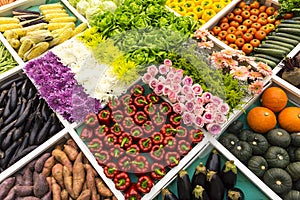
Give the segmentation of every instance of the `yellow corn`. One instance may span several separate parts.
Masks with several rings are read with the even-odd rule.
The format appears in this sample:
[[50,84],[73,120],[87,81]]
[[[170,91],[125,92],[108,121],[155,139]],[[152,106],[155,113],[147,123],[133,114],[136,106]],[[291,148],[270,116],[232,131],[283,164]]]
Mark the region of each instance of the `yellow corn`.
[[46,39],[49,37],[53,37],[49,35],[29,35],[24,37],[23,37],[19,40],[22,42],[26,40],[27,39],[28,39],[32,40],[35,44],[46,41]]
[[38,30],[32,31],[27,33],[27,36],[34,35],[51,35],[51,34],[49,30],[47,30],[41,29],[43,30]]
[[8,41],[11,46],[15,49],[18,49],[19,48],[21,43],[20,42],[18,39],[12,38],[13,39],[9,39]]
[[23,27],[19,24],[1,24],[0,27],[0,32],[4,32],[4,31],[18,28],[22,28]]
[[48,10],[43,10],[42,13],[43,15],[50,14],[66,13],[68,12],[64,9],[50,9]]
[[27,34],[27,30],[23,28],[19,28],[15,29],[10,29],[15,32],[16,32],[19,37],[22,37],[26,35]]
[[6,39],[10,39],[15,38],[13,39],[18,39],[19,36],[18,35],[16,32],[17,31],[12,30],[8,30],[4,32],[3,35]]
[[48,28],[47,27],[47,23],[41,23],[37,24],[23,28],[24,29],[28,32],[33,31],[44,29]]
[[59,13],[55,14],[47,14],[44,16],[46,21],[49,21],[54,18],[67,17],[68,17],[70,16],[66,13]]
[[60,44],[72,37],[73,33],[73,29],[71,28],[67,28],[62,32],[63,33],[58,36],[59,40],[59,44]]
[[18,24],[20,22],[19,19],[11,17],[0,17],[0,24]]
[[39,8],[42,12],[45,10],[53,9],[57,9],[60,8],[60,9],[64,8],[62,4],[58,3],[52,3],[54,4],[50,4],[40,5]]
[[50,21],[51,24],[53,22],[54,23],[69,22],[76,22],[77,18],[76,20],[76,17],[61,17],[57,18],[52,18]]
[[59,44],[60,40],[60,38],[56,37],[58,38],[55,38],[49,42],[49,47],[52,47]]
[[74,36],[84,31],[87,27],[87,23],[83,23],[81,24],[75,28],[73,32],[73,36]]
[[48,30],[52,31],[53,30],[58,29],[65,28],[65,27],[74,29],[75,27],[75,23],[71,22],[66,22],[64,23],[49,23],[48,26]]
[[18,55],[23,59],[24,58],[24,54],[28,51],[29,51],[29,50],[34,44],[35,43],[31,40],[29,39],[24,40],[21,44],[21,45],[18,51]]
[[27,61],[25,60],[30,60],[39,56],[48,50],[49,44],[48,42],[41,42],[32,47],[29,51],[24,54],[24,60]]

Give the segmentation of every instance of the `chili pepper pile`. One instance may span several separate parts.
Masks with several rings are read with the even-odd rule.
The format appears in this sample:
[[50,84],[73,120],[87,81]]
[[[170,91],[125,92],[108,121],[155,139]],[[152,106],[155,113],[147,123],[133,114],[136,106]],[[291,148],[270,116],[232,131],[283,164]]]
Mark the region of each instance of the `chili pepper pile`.
[[0,173],[30,152],[53,135],[62,129],[62,126],[56,116],[48,106],[44,100],[40,100],[36,90],[30,80],[21,75],[22,76],[16,76],[7,81],[2,83],[0,87]]
[[[98,114],[91,113],[85,117],[85,124],[80,135],[81,139],[85,142],[95,157],[99,165],[103,166],[105,175],[113,180],[117,189],[124,192],[126,199],[140,199],[142,195],[149,192],[156,181],[164,177],[166,171],[178,165],[180,159],[190,151],[194,145],[202,141],[204,136],[201,130],[188,129],[181,124],[181,116],[173,111],[171,105],[163,100],[158,96],[146,85],[136,84],[129,89],[130,92],[123,95],[119,98],[112,98],[105,109],[101,110]],[[129,176],[131,173],[138,177],[137,183],[133,183]]]

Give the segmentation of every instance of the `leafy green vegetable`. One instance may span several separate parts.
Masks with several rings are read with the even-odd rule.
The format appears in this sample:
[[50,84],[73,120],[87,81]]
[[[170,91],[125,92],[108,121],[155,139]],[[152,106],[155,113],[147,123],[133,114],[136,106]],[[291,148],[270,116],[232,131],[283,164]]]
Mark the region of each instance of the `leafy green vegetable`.
[[300,10],[300,1],[298,0],[278,0],[278,1],[280,5],[280,10],[279,8],[280,14],[283,14],[289,12],[299,12]]
[[10,53],[3,44],[4,43],[0,42],[0,74],[9,70],[13,68],[18,64],[14,59]]

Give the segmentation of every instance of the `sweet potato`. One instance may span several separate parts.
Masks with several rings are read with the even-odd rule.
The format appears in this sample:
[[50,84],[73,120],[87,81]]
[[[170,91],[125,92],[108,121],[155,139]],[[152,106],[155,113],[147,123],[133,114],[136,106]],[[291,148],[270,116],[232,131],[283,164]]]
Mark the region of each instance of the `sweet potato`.
[[46,180],[48,184],[50,192],[51,190],[52,192],[52,185],[51,181],[52,177],[46,177]]
[[68,139],[70,140],[67,140],[66,144],[71,146],[78,151],[79,151],[79,149],[77,145],[73,139]]
[[15,178],[16,176],[16,179],[15,185],[23,185],[23,178],[22,174],[18,173],[19,174],[16,174]]
[[96,185],[98,192],[101,196],[107,197],[111,197],[113,195],[111,191],[102,180],[102,179],[98,177],[98,178],[95,179]]
[[15,199],[17,200],[39,200],[41,199],[33,196],[28,196],[26,197],[19,197]]
[[111,199],[114,200],[118,200],[117,197],[113,196],[112,197]]
[[65,152],[62,152],[64,151],[58,149],[54,149],[52,152],[52,154],[58,162],[59,162],[63,165],[67,167],[69,172],[72,173],[72,164]]
[[37,160],[34,167],[36,172],[41,173],[45,162],[51,155],[50,153],[46,153],[44,154],[38,159]]
[[37,174],[39,175],[37,176],[35,181],[34,182],[34,186],[33,190],[35,197],[42,198],[49,190],[48,182],[47,181],[45,176],[41,174]]
[[85,171],[84,166],[82,162],[82,158],[83,156],[82,152],[80,152],[77,157],[74,163],[73,168],[73,185],[74,197],[77,198],[80,194],[82,190],[84,182],[85,182]]
[[62,187],[60,188],[64,188],[63,173],[63,165],[59,163],[58,163],[54,165],[52,169],[52,175],[56,180],[56,182]]
[[68,200],[69,198],[69,194],[67,190],[65,189],[61,191],[61,200]]
[[31,167],[27,167],[24,169],[23,176],[23,181],[24,179],[23,185],[28,186],[32,186],[33,184],[33,173],[31,169],[29,168]]
[[56,181],[52,176],[52,182],[51,180],[52,184],[52,196],[53,198],[51,199],[56,200],[61,200],[61,190],[60,186],[56,183]]
[[19,197],[29,196],[33,194],[33,186],[21,186],[17,185],[12,188],[15,190],[15,194],[18,198]]
[[83,190],[77,200],[90,200],[91,194],[91,193],[90,189],[85,189],[87,190]]
[[3,199],[6,200],[14,200],[15,198],[15,191],[14,187],[12,188],[11,188],[9,192],[5,198]]
[[43,175],[48,176],[49,176],[51,172],[51,168],[55,165],[55,160],[54,156],[52,156],[48,158],[45,162],[43,166],[42,173]]
[[0,186],[0,199],[4,199],[4,198],[9,192],[13,186],[15,182],[15,177],[10,177],[12,178],[8,178],[1,183]]
[[71,197],[74,198],[74,194],[72,184],[72,177],[71,173],[66,166],[63,166],[63,172],[64,184],[65,188],[68,192]]
[[88,189],[92,190],[91,191],[91,198],[92,200],[96,200],[97,199],[96,195],[97,197],[97,192],[95,180],[95,174],[94,174],[92,166],[89,164],[85,164],[84,166],[86,170],[86,180]]
[[42,200],[52,200],[52,193],[50,189],[41,199]]
[[78,155],[78,151],[76,149],[69,145],[64,145],[64,149],[63,151],[67,154],[68,158],[72,161],[74,161]]

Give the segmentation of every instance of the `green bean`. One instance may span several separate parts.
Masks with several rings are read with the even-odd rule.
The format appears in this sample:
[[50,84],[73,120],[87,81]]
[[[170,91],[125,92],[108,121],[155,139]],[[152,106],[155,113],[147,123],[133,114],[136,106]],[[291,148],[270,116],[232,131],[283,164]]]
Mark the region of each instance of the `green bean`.
[[9,70],[13,68],[18,64],[14,59],[10,53],[3,44],[3,43],[0,42],[0,74]]

